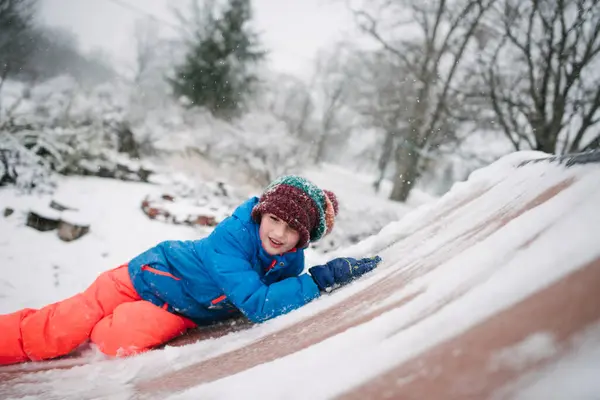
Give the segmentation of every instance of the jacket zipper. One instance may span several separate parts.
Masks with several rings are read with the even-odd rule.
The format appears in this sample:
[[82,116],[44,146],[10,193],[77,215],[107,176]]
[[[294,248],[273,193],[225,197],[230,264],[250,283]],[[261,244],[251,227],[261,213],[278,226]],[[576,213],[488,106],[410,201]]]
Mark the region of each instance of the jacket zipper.
[[143,265],[141,269],[143,271],[148,271],[155,274],[168,277],[178,281],[182,279],[180,278],[179,278],[168,272],[156,269],[151,267],[147,265]]

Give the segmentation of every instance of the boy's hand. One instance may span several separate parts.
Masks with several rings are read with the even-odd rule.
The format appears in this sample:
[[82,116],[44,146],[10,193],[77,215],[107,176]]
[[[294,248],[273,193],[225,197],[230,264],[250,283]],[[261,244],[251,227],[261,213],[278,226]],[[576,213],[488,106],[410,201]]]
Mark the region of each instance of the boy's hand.
[[337,258],[328,262],[324,265],[320,265],[309,268],[309,272],[317,285],[322,291],[329,292],[334,289],[347,283],[373,269],[382,261],[379,256],[369,258],[364,258],[359,260],[352,258]]

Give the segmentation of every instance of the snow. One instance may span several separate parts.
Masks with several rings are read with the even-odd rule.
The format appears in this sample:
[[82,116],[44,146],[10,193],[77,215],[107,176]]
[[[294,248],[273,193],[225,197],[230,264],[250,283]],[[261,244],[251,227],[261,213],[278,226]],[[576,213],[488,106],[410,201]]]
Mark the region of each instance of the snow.
[[503,349],[493,357],[490,364],[490,368],[494,370],[497,369],[509,368],[519,370],[529,364],[549,358],[555,355],[557,351],[555,339],[551,333],[543,332],[538,332],[529,336],[519,343],[513,346]]
[[65,210],[60,213],[60,220],[74,225],[85,227],[89,227],[93,218],[93,217],[85,213],[71,210]]
[[[400,273],[410,277],[406,285],[386,298],[366,304],[356,313],[364,314],[416,294],[411,301],[305,349],[236,374],[171,395],[168,399],[239,398],[241,393],[252,393],[252,398],[321,399],[336,397],[453,337],[548,286],[600,256],[596,230],[600,223],[597,206],[600,202],[600,176],[597,165],[577,165],[567,169],[557,164],[540,163],[516,168],[523,161],[546,156],[536,152],[513,153],[470,175],[468,180],[454,185],[444,197],[413,209],[388,203],[366,186],[370,182],[359,175],[327,166],[306,173],[320,185],[336,192],[345,207],[363,210],[364,218],[356,222],[368,224],[368,210],[387,210],[402,218],[385,226],[380,232],[356,244],[324,255],[313,251],[307,255],[308,264],[339,256],[370,256],[378,253],[384,260],[378,269],[361,279],[294,312],[243,331],[181,347],[170,347],[127,359],[108,359],[89,347],[82,350],[87,365],[26,375],[9,393],[12,398],[76,399],[95,398],[133,399],[133,384],[238,349],[326,310],[369,287]],[[144,249],[166,239],[198,239],[204,231],[149,220],[138,208],[145,195],[160,195],[160,186],[93,178],[68,178],[59,181],[60,197],[85,206],[91,218],[91,232],[75,242],[63,243],[51,232],[38,232],[23,226],[24,210],[32,203],[48,202],[50,197],[19,196],[13,189],[0,189],[0,204],[14,204],[18,212],[0,220],[0,260],[7,266],[0,281],[0,314],[24,307],[39,307],[83,290],[102,271],[121,264]],[[581,338],[579,350],[518,384],[518,394],[525,399],[550,398],[558,392],[563,398],[586,399],[598,394],[598,329]],[[522,341],[495,353],[489,361],[490,369],[508,366],[515,369],[556,356],[556,339],[550,332],[536,332]],[[542,192],[565,182],[572,182],[568,189],[504,225],[496,222],[533,202]],[[35,363],[0,368],[0,372],[35,369]],[[466,211],[453,208],[474,195],[481,195]],[[57,366],[73,364],[73,359],[50,361]],[[425,259],[438,267],[428,270]],[[414,378],[406,376],[401,383],[407,384]],[[470,231],[474,236],[459,241]],[[446,212],[443,225],[439,223],[441,215]]]
[[575,351],[567,357],[534,374],[534,376],[527,376],[523,381],[529,380],[529,383],[522,383],[522,388],[515,399],[522,400],[549,399],[560,393],[561,397],[571,399],[597,399],[600,392],[600,382],[598,378],[600,374],[600,325],[596,325],[586,331],[579,339]]
[[44,218],[57,221],[61,219],[61,212],[51,208],[50,208],[49,204],[48,206],[42,205],[37,205],[39,206],[31,207],[30,211]]

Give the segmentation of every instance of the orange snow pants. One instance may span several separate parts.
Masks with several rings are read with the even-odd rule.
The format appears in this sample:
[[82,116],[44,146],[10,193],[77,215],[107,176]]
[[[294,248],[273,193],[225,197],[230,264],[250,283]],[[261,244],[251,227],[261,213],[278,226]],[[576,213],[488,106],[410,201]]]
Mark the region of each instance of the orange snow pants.
[[126,356],[142,352],[161,344],[183,333],[188,329],[197,326],[191,320],[171,313],[151,303],[141,299],[133,287],[128,273],[127,264],[102,273],[88,289],[70,298],[39,309],[24,309],[11,314],[0,315],[0,365],[12,364],[31,360],[35,361],[49,359],[68,354],[89,339],[105,354],[113,356]]

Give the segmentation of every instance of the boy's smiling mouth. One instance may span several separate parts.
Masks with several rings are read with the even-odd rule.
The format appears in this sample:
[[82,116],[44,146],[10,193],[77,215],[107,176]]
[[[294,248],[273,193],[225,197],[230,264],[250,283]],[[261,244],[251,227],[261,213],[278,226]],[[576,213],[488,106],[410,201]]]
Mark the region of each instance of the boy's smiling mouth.
[[277,247],[281,247],[284,243],[274,239],[270,237],[269,236],[269,240],[272,246]]

